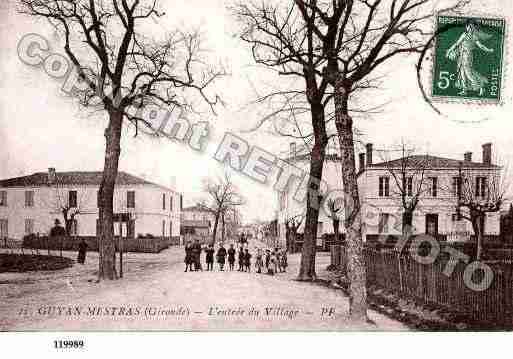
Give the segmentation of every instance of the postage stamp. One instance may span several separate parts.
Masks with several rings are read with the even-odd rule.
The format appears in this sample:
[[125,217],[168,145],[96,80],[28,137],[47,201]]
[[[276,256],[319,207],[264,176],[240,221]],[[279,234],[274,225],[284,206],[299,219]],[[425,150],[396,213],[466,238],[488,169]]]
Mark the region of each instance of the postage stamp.
[[470,17],[439,15],[436,20],[436,31],[437,35],[434,56],[434,62],[432,84],[432,98],[442,98],[456,100],[473,100],[491,103],[497,103],[501,102],[504,65],[504,48],[506,29],[506,22],[504,18],[480,17]]

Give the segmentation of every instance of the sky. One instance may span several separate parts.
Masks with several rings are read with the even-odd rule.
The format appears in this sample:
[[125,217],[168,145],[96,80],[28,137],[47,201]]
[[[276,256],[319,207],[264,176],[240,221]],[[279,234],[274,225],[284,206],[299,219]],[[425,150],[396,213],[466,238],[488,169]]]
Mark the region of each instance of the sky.
[[[134,138],[131,130],[124,132],[119,169],[166,186],[172,186],[184,193],[186,206],[206,196],[201,190],[204,177],[220,176],[226,169],[212,157],[225,132],[232,132],[246,139],[252,146],[258,146],[278,155],[283,155],[289,147],[289,139],[273,135],[264,130],[248,132],[257,122],[264,109],[251,105],[259,88],[275,83],[286,84],[288,80],[256,66],[252,60],[250,49],[237,38],[235,22],[222,0],[188,0],[184,1],[160,1],[167,15],[148,30],[157,36],[174,27],[200,26],[214,59],[225,62],[231,74],[216,84],[215,91],[220,93],[227,106],[217,108],[217,116],[206,112],[201,119],[210,123],[210,135],[206,151],[198,154],[185,145],[165,139],[155,139],[142,136]],[[58,171],[87,170],[99,170],[103,169],[105,115],[82,112],[73,99],[62,94],[62,81],[51,78],[40,68],[31,67],[21,62],[17,55],[17,44],[26,33],[37,33],[49,38],[53,51],[63,53],[51,28],[46,24],[16,12],[12,0],[0,2],[0,178],[25,175],[55,167]],[[468,151],[474,152],[474,160],[481,160],[481,144],[493,142],[493,150],[506,162],[513,160],[513,85],[511,21],[513,12],[513,3],[509,0],[474,1],[467,11],[473,14],[486,14],[506,16],[508,28],[502,105],[456,104],[438,103],[443,115],[436,115],[422,99],[416,82],[415,57],[398,58],[382,69],[384,80],[380,90],[368,98],[369,104],[386,103],[381,112],[366,119],[358,119],[355,124],[363,135],[358,139],[364,142],[373,142],[376,149],[389,148],[404,140],[415,145],[418,150],[432,154],[459,159]],[[241,174],[235,173],[231,176],[248,202],[241,210],[245,221],[272,219],[277,207],[277,196],[270,184],[260,184]]]

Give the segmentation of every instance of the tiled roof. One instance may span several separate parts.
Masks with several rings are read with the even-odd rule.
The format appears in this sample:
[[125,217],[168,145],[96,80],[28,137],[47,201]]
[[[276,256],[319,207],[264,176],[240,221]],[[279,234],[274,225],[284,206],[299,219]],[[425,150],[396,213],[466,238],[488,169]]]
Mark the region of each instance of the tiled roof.
[[211,212],[212,210],[207,207],[207,206],[199,204],[196,204],[196,205],[188,207],[184,207],[182,210],[182,212],[197,212],[195,211],[202,212]]
[[[55,172],[55,183],[61,186],[80,185],[100,185],[102,178],[103,172],[99,171],[73,171],[69,172]],[[48,172],[39,172],[31,175],[0,180],[0,187],[27,187],[50,186]],[[129,174],[125,172],[119,171],[116,180],[116,185],[152,185],[171,190],[169,189],[146,180]]]
[[[308,153],[306,154],[300,154],[295,156],[287,157],[289,158],[284,158],[284,160],[289,162],[300,161],[309,161],[312,154]],[[330,161],[340,161],[341,157],[337,154],[326,154],[325,156],[325,160]]]
[[460,167],[467,169],[472,168],[501,168],[494,164],[486,164],[479,162],[464,161],[428,155],[413,155],[411,156],[369,165],[367,166],[370,168],[398,168],[403,167],[406,162],[408,167],[419,168],[430,168],[437,169],[439,168],[456,169]]
[[204,228],[208,228],[210,227],[210,223],[209,221],[191,220],[182,220],[181,222],[181,226],[184,227],[189,227]]

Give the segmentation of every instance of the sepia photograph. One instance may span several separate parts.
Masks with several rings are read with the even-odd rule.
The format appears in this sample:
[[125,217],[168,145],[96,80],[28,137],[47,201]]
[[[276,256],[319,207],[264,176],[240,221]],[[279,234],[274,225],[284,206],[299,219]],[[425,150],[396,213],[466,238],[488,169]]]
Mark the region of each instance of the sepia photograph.
[[[11,333],[55,332],[76,334],[48,337],[53,350],[71,351],[85,348],[79,333],[162,332],[279,333],[342,332],[414,333],[439,332],[510,332],[513,328],[513,69],[512,37],[513,3],[507,0],[5,0],[0,3],[0,339]],[[336,337],[351,342],[349,333]]]

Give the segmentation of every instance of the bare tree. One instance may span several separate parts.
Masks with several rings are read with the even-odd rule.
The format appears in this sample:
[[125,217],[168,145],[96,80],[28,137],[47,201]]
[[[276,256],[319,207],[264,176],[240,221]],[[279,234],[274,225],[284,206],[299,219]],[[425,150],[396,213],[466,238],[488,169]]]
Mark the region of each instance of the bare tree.
[[[426,171],[428,168],[429,155],[417,155],[414,147],[408,147],[403,141],[400,148],[400,158],[392,160],[388,157],[389,151],[383,151],[383,166],[393,179],[393,185],[389,189],[391,197],[398,199],[400,205],[402,209],[402,216],[401,227],[404,238],[409,238],[412,234],[414,213],[422,199],[429,191],[437,191],[437,183],[429,185]],[[436,192],[432,195],[436,197]]]
[[367,311],[365,263],[363,252],[361,205],[359,199],[356,172],[354,149],[354,130],[353,119],[349,111],[349,105],[355,92],[364,87],[368,87],[371,78],[382,65],[398,55],[412,53],[422,53],[426,45],[430,26],[425,22],[433,17],[437,10],[457,9],[468,1],[462,0],[454,0],[449,8],[439,9],[437,0],[395,0],[391,1],[345,0],[326,1],[308,0],[295,0],[303,19],[307,23],[314,40],[323,51],[317,54],[323,58],[322,78],[333,87],[333,96],[335,107],[335,124],[338,136],[342,167],[342,178],[345,200],[345,221],[348,264],[348,275],[350,282],[350,316],[356,321],[366,321]]
[[508,186],[504,175],[501,175],[502,168],[498,167],[492,169],[478,170],[470,168],[465,168],[461,163],[457,176],[453,185],[453,194],[457,195],[456,208],[456,212],[458,219],[462,218],[470,222],[472,226],[476,240],[476,260],[481,259],[483,242],[485,231],[486,217],[488,213],[494,213],[499,212],[506,198],[506,194],[508,190]]
[[213,109],[218,100],[217,96],[209,97],[205,91],[222,72],[214,70],[204,65],[200,37],[198,32],[189,33],[178,30],[171,32],[164,41],[159,42],[150,36],[143,36],[143,29],[165,14],[158,10],[157,0],[19,0],[21,12],[30,16],[47,20],[64,39],[63,49],[78,73],[80,80],[86,84],[86,90],[77,93],[83,106],[98,106],[108,114],[108,124],[105,130],[105,151],[104,170],[100,188],[100,217],[101,227],[99,279],[113,279],[117,277],[115,266],[115,251],[113,233],[113,197],[120,153],[120,142],[123,125],[132,124],[138,133],[139,126],[156,135],[157,130],[150,119],[143,116],[144,109],[153,106],[168,106],[188,110],[192,109],[191,99],[197,95]]
[[254,61],[259,65],[275,70],[281,75],[297,80],[297,88],[279,91],[263,96],[261,101],[279,101],[280,105],[263,118],[262,122],[272,118],[279,118],[284,115],[294,117],[300,115],[309,116],[312,131],[311,135],[296,134],[309,143],[309,176],[304,237],[298,280],[312,280],[316,278],[315,265],[317,231],[320,203],[320,185],[328,140],[325,119],[325,106],[329,101],[328,82],[322,79],[319,69],[323,59],[315,53],[319,50],[319,43],[315,37],[313,27],[317,19],[302,19],[295,3],[269,1],[248,1],[240,2],[232,10],[242,27],[240,37],[251,46]]
[[331,266],[335,269],[339,268],[341,263],[341,256],[342,254],[340,242],[340,218],[341,218],[340,214],[342,207],[343,209],[343,204],[337,203],[337,199],[329,198],[327,204],[329,212],[329,216],[332,221],[333,230],[335,242],[335,249],[334,254],[335,262],[331,263]]
[[286,234],[285,232],[287,250],[290,250],[292,243],[296,243],[297,239],[297,236],[299,228],[303,222],[305,217],[301,214],[302,215],[298,215],[292,216],[290,217],[285,220],[285,224]]
[[210,207],[212,210],[215,218],[212,236],[212,243],[215,243],[220,219],[222,222],[222,227],[223,231],[222,235],[222,239],[224,242],[225,217],[226,213],[234,210],[234,207],[239,206],[244,204],[244,200],[239,191],[232,181],[229,174],[225,172],[224,176],[215,180],[210,178],[205,180],[204,187],[205,192],[211,197],[212,203]]

